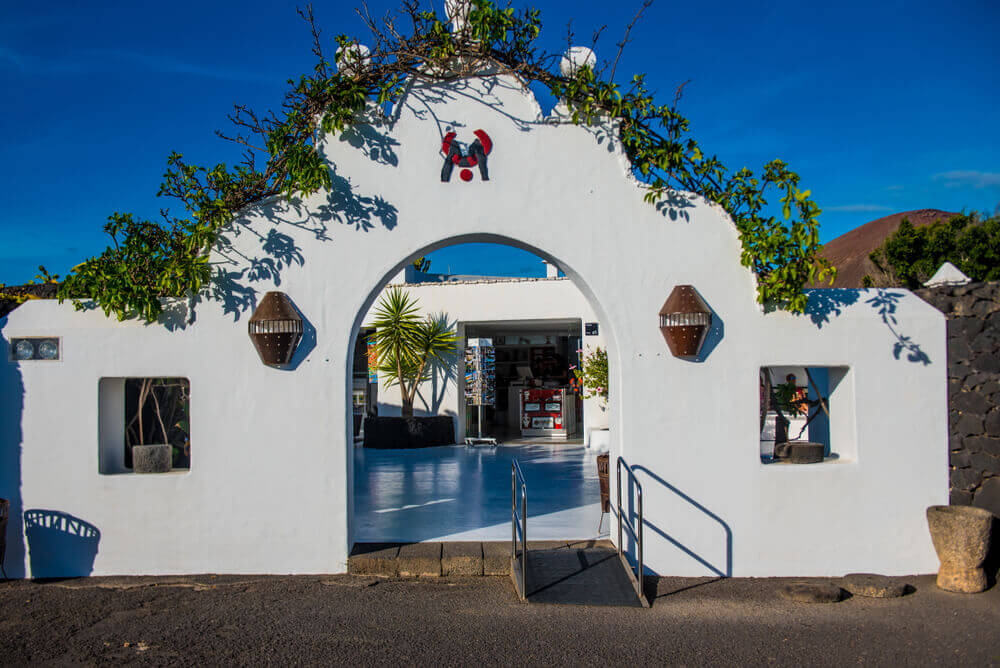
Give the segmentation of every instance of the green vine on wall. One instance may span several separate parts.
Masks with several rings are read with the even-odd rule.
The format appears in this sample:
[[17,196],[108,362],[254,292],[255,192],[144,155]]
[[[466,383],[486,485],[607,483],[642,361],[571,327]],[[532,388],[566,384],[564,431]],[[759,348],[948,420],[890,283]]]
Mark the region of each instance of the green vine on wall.
[[[154,322],[162,311],[161,297],[186,297],[202,292],[213,278],[209,257],[221,231],[248,207],[277,196],[300,197],[331,188],[330,169],[317,149],[317,137],[342,132],[374,105],[384,109],[399,100],[407,83],[414,78],[442,82],[488,74],[511,74],[525,83],[538,82],[571,107],[573,123],[599,123],[611,117],[637,178],[646,184],[645,201],[667,207],[674,192],[689,191],[720,205],[734,219],[742,244],[741,262],[757,275],[759,303],[800,313],[806,309],[805,286],[833,276],[833,268],[819,256],[818,207],[807,191],[798,190],[799,176],[778,159],[766,164],[760,174],[746,168],[730,172],[716,156],[707,157],[689,131],[689,121],[677,111],[681,87],[671,104],[657,104],[640,73],[624,88],[614,81],[619,58],[633,26],[651,2],[647,0],[626,31],[615,60],[599,69],[583,66],[568,78],[558,73],[559,54],[548,54],[535,46],[542,29],[539,10],[502,8],[490,0],[470,0],[466,24],[457,31],[433,11],[423,11],[415,0],[405,0],[401,15],[378,22],[360,9],[374,42],[368,62],[360,63],[356,56],[356,42],[342,34],[334,40],[341,51],[331,63],[310,10],[300,11],[311,29],[316,62],[312,71],[292,81],[279,113],[260,114],[238,104],[230,116],[235,132],[218,135],[244,148],[241,164],[206,167],[188,164],[180,154],[171,153],[158,195],[180,201],[186,215],[178,217],[163,209],[160,221],[143,220],[126,213],[113,213],[104,228],[113,241],[103,253],[74,267],[59,289],[59,300],[93,299],[105,312],[121,319],[137,317]],[[769,213],[768,192],[778,191],[783,215]]]

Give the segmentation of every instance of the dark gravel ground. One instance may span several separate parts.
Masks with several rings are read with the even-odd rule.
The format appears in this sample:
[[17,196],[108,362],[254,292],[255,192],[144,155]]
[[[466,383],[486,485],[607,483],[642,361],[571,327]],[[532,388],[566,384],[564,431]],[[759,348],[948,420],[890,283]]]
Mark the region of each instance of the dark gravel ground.
[[783,579],[661,579],[651,610],[520,604],[508,578],[446,578],[402,581],[340,576],[205,576],[174,578],[96,578],[44,583],[21,581],[0,583],[0,664],[84,664],[131,662],[159,664],[374,664],[397,663],[431,665],[507,664],[640,665],[650,664],[739,665],[747,664],[826,665],[869,663],[888,665],[1000,665],[1000,587],[979,595],[948,594],[935,588],[932,575],[906,579],[917,591],[899,599],[852,598],[833,604],[792,603],[777,595]]

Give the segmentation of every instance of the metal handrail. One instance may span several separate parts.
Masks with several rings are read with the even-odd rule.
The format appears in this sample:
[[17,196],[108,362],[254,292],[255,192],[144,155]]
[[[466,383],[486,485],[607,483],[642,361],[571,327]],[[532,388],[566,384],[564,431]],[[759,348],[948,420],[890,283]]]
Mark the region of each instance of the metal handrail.
[[[526,515],[527,501],[526,482],[524,476],[516,459],[512,459],[511,475],[512,493],[511,519],[512,523],[511,558],[511,567],[516,579],[518,575],[514,567],[517,559],[517,552],[516,547],[519,536],[521,541],[521,564],[518,584],[518,594],[522,601],[526,598],[527,568]],[[521,500],[521,515],[519,519],[517,511],[517,494],[518,480],[520,480]]]
[[634,472],[620,455],[617,459],[617,506],[616,510],[618,517],[618,541],[617,548],[619,556],[627,565],[627,560],[623,552],[622,491],[622,466],[627,471],[636,489],[637,511],[637,527],[633,528],[631,522],[624,524],[636,543],[636,571],[633,584],[641,601],[645,602],[642,588],[644,576],[643,565],[643,502],[642,487]]

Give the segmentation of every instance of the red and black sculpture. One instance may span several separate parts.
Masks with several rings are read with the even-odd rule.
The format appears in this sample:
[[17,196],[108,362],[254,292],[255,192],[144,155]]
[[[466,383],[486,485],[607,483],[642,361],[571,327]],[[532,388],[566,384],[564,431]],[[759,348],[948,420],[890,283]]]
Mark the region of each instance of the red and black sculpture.
[[478,129],[474,132],[476,139],[469,145],[467,150],[463,147],[462,143],[456,140],[457,133],[451,130],[443,137],[441,150],[444,155],[444,162],[441,172],[441,182],[449,182],[455,165],[461,168],[459,175],[462,180],[467,182],[472,180],[473,172],[468,168],[478,166],[482,181],[489,181],[487,158],[492,150],[493,144],[491,139],[485,131]]

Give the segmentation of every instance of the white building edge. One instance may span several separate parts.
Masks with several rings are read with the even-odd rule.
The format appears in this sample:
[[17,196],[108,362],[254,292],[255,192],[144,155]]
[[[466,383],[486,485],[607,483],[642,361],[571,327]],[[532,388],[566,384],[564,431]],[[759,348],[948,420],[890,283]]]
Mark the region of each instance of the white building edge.
[[924,283],[924,287],[932,287],[955,286],[965,285],[971,282],[970,278],[949,261],[945,261],[938,269],[933,276]]
[[[439,85],[414,85],[391,119],[363,124],[324,145],[334,171],[334,190],[291,203],[280,200],[247,212],[214,256],[224,276],[215,294],[190,309],[174,301],[160,326],[108,319],[98,310],[78,312],[52,301],[30,301],[1,321],[0,495],[12,501],[6,568],[11,577],[79,574],[73,555],[40,571],[23,539],[23,513],[39,510],[84,520],[94,550],[86,571],[95,575],[204,573],[344,573],[352,543],[351,367],[354,341],[372,304],[387,284],[413,259],[451,243],[474,241],[510,243],[557,263],[585,299],[609,348],[611,457],[631,464],[643,485],[647,567],[660,575],[807,576],[863,571],[899,574],[934,571],[937,564],[924,519],[926,505],[948,503],[945,317],[906,290],[828,290],[812,292],[809,314],[764,313],[755,300],[755,278],[740,262],[740,241],[732,221],[717,207],[683,192],[661,209],[646,204],[610,127],[579,127],[542,114],[531,93],[510,77],[496,76]],[[120,378],[185,376],[191,382],[192,469],[160,475],[103,474],[101,460],[121,445]],[[831,398],[830,446],[838,458],[814,465],[762,465],[759,455],[759,369],[771,365],[832,367],[839,381]],[[247,318],[269,289],[287,293],[306,321],[305,336],[290,366],[264,367],[247,337]],[[713,310],[713,332],[697,359],[674,358],[659,331],[658,310],[676,285],[693,285]],[[451,127],[467,142],[479,128],[490,136],[489,179],[441,181],[441,142]],[[10,339],[33,336],[59,337],[59,361],[11,362]],[[511,288],[497,283],[489,304],[511,299]]]

